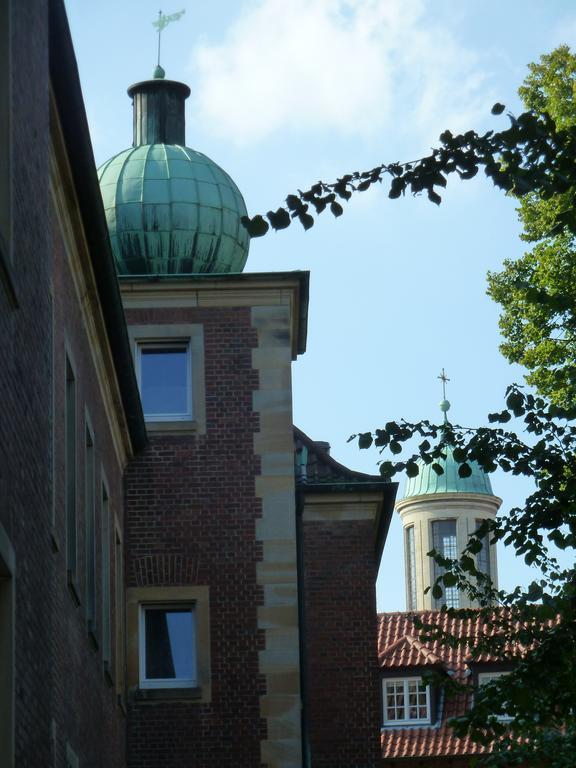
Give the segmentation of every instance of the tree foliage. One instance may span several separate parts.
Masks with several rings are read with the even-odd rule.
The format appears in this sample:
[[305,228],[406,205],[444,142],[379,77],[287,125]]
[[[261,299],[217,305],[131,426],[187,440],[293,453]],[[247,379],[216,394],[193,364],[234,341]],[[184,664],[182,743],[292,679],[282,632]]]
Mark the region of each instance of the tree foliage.
[[[515,665],[514,671],[478,692],[472,710],[452,724],[457,733],[494,747],[486,761],[493,766],[524,765],[563,768],[575,764],[576,744],[576,567],[561,568],[554,553],[576,551],[576,427],[571,421],[576,415],[576,264],[574,241],[576,234],[576,59],[564,45],[532,66],[520,93],[528,110],[517,117],[508,113],[509,127],[480,135],[472,130],[458,136],[444,130],[435,150],[416,161],[383,163],[367,171],[349,173],[330,183],[319,181],[307,190],[290,194],[277,210],[242,220],[253,238],[298,222],[307,230],[315,224],[315,217],[327,209],[338,218],[352,195],[385,182],[389,198],[424,194],[437,205],[451,175],[470,180],[481,171],[500,189],[519,198],[523,238],[534,247],[516,262],[506,261],[502,273],[490,275],[490,295],[502,305],[503,352],[508,359],[523,364],[542,398],[513,385],[508,389],[505,409],[489,416],[490,428],[473,429],[428,423],[390,422],[380,429],[355,436],[361,449],[375,446],[386,453],[379,470],[387,478],[404,471],[410,478],[418,474],[421,461],[441,475],[445,446],[450,446],[462,477],[471,475],[470,462],[475,460],[486,472],[501,471],[530,478],[535,486],[523,505],[481,525],[458,558],[451,560],[431,551],[443,571],[431,588],[437,597],[446,588],[456,586],[480,604],[483,620],[495,630],[466,648],[472,659],[485,654]],[[485,535],[510,547],[539,573],[529,586],[508,592],[497,590],[475,564]],[[442,634],[439,626],[420,626],[424,636],[431,634],[450,644],[463,641]],[[405,442],[419,439],[417,453],[402,459]],[[504,114],[505,106],[496,103],[492,111],[495,116]],[[499,713],[512,717],[506,726],[495,716]],[[458,684],[445,678],[442,683],[450,690]]]
[[[465,654],[473,661],[486,654],[503,663],[514,663],[514,671],[478,692],[472,710],[451,723],[456,733],[495,747],[492,753],[481,762],[492,766],[545,764],[559,768],[572,765],[576,733],[576,567],[561,568],[555,554],[576,551],[576,430],[566,411],[514,385],[508,388],[505,409],[487,416],[492,427],[473,429],[447,424],[391,422],[376,430],[354,436],[361,448],[376,447],[387,454],[380,466],[381,474],[391,478],[402,472],[414,477],[423,462],[441,475],[448,444],[462,477],[470,476],[470,462],[477,462],[485,472],[501,471],[530,478],[535,486],[522,507],[514,507],[507,515],[484,521],[470,536],[466,547],[457,559],[445,558],[433,550],[430,554],[444,570],[431,588],[435,597],[441,597],[445,588],[456,586],[479,604],[484,623],[494,630],[471,643],[444,633],[439,625],[425,625],[414,618],[424,640],[438,639],[447,644],[466,644]],[[537,577],[525,588],[518,587],[509,593],[495,588],[489,578],[477,568],[476,558],[486,535],[492,544],[501,541],[536,569]],[[417,451],[406,458],[401,458],[404,443],[418,439]],[[445,678],[440,681],[451,694],[465,690],[456,682]],[[478,614],[477,610],[442,609],[463,619]],[[510,723],[499,720],[498,714],[512,718]]]
[[[366,171],[356,171],[345,175],[333,182],[319,181],[307,190],[289,194],[283,206],[266,214],[241,219],[252,238],[267,234],[271,226],[275,230],[286,229],[295,219],[307,230],[315,224],[315,217],[328,209],[337,218],[344,212],[343,204],[356,193],[366,191],[375,184],[388,183],[388,198],[395,199],[409,193],[416,195],[425,193],[431,202],[438,204],[442,202],[441,192],[447,185],[449,176],[455,174],[462,180],[474,178],[480,170],[500,189],[518,196],[536,193],[542,198],[551,198],[559,193],[573,195],[576,179],[574,160],[576,145],[576,127],[558,128],[550,115],[527,111],[516,117],[508,113],[510,126],[498,132],[490,131],[481,135],[472,130],[455,136],[448,129],[439,136],[440,145],[427,156],[414,161],[385,163]],[[554,214],[550,222],[551,232],[565,227],[576,233],[576,215],[573,210],[561,209]],[[495,104],[491,112],[500,116],[506,109],[502,104]]]
[[[574,290],[576,271],[576,244],[574,231],[562,218],[573,214],[576,190],[571,186],[567,189],[559,189],[551,195],[542,195],[538,189],[529,192],[520,201],[518,212],[523,228],[522,238],[534,246],[518,260],[505,260],[503,271],[489,275],[489,293],[502,307],[500,325],[504,338],[501,350],[508,360],[522,364],[529,370],[527,381],[557,404],[576,411],[576,294]],[[576,58],[567,46],[561,46],[549,54],[542,56],[540,62],[529,65],[529,74],[518,91],[526,107],[535,112],[549,114],[559,130],[572,130],[576,125]]]

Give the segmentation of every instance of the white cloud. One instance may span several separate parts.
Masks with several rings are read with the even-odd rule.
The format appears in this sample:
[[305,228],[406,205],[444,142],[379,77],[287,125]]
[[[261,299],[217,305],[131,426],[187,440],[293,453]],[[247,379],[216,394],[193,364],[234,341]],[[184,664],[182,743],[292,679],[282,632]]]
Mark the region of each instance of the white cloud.
[[424,0],[250,0],[219,44],[196,48],[194,58],[198,117],[226,138],[242,143],[256,142],[280,131],[335,131],[343,135],[370,136],[392,122],[434,137],[445,126],[468,127],[479,114],[485,115],[490,101],[485,92],[484,77],[475,58],[430,14]]

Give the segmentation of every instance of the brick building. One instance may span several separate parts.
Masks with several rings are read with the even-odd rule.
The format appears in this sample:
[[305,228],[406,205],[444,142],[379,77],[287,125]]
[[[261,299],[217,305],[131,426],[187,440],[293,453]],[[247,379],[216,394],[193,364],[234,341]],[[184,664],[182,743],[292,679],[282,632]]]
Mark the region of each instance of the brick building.
[[63,0],[0,1],[0,398],[0,765],[30,768],[38,766],[168,768],[179,766],[374,766],[380,763],[381,694],[376,645],[375,579],[394,502],[396,485],[346,469],[292,424],[291,364],[306,348],[308,273],[243,273],[249,243],[240,222],[245,206],[233,181],[207,157],[185,147],[183,107],[188,87],[165,79],[163,71],[129,89],[135,110],[134,144],[96,172]]

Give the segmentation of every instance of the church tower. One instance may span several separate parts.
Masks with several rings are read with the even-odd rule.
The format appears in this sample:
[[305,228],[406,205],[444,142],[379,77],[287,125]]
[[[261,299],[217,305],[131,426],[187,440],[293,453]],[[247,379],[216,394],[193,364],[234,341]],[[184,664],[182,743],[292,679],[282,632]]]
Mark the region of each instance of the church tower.
[[[458,475],[459,464],[455,461],[451,448],[446,446],[446,458],[438,461],[445,471],[442,475],[437,475],[430,464],[419,461],[419,475],[407,480],[404,498],[395,505],[403,523],[406,584],[406,609],[410,611],[438,609],[444,605],[455,608],[469,608],[480,607],[455,587],[445,588],[441,599],[433,598],[431,590],[425,592],[442,572],[441,568],[427,553],[434,549],[446,558],[455,558],[464,550],[470,536],[484,520],[494,518],[501,504],[501,499],[494,495],[489,477],[476,462],[469,462],[472,472],[469,477],[463,478]],[[484,539],[482,549],[477,556],[477,569],[490,576],[495,589],[498,585],[496,546]],[[445,399],[439,404],[446,421],[450,403]]]

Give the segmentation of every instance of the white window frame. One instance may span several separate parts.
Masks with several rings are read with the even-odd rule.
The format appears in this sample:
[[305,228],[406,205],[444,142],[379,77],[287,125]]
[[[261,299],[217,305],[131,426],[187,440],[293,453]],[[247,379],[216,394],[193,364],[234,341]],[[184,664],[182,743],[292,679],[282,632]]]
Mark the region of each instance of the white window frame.
[[181,347],[185,349],[187,358],[186,367],[186,411],[183,413],[172,413],[150,414],[144,413],[145,422],[162,422],[191,421],[193,417],[192,366],[191,338],[167,338],[137,339],[135,354],[137,383],[142,397],[142,348],[152,349],[173,348]]
[[[509,671],[491,671],[487,672],[478,672],[478,689],[480,689],[486,684],[509,674]],[[499,722],[503,722],[503,723],[512,721],[512,716],[508,715],[499,714],[495,716]]]
[[[139,684],[141,689],[196,688],[198,684],[197,645],[197,630],[195,604],[191,602],[151,603],[141,603],[139,607]],[[150,679],[146,678],[146,646],[145,623],[145,613],[147,609],[164,610],[176,609],[180,610],[185,609],[190,610],[192,621],[192,646],[191,650],[193,678],[170,678],[166,679],[158,678]]]
[[431,724],[431,703],[430,686],[426,685],[425,689],[426,697],[426,718],[419,718],[388,719],[387,712],[387,684],[391,683],[396,684],[400,683],[403,685],[404,701],[404,707],[405,715],[409,708],[408,702],[409,688],[409,683],[414,682],[422,685],[422,677],[404,677],[402,678],[382,678],[383,709],[384,725],[388,726],[426,724]]

